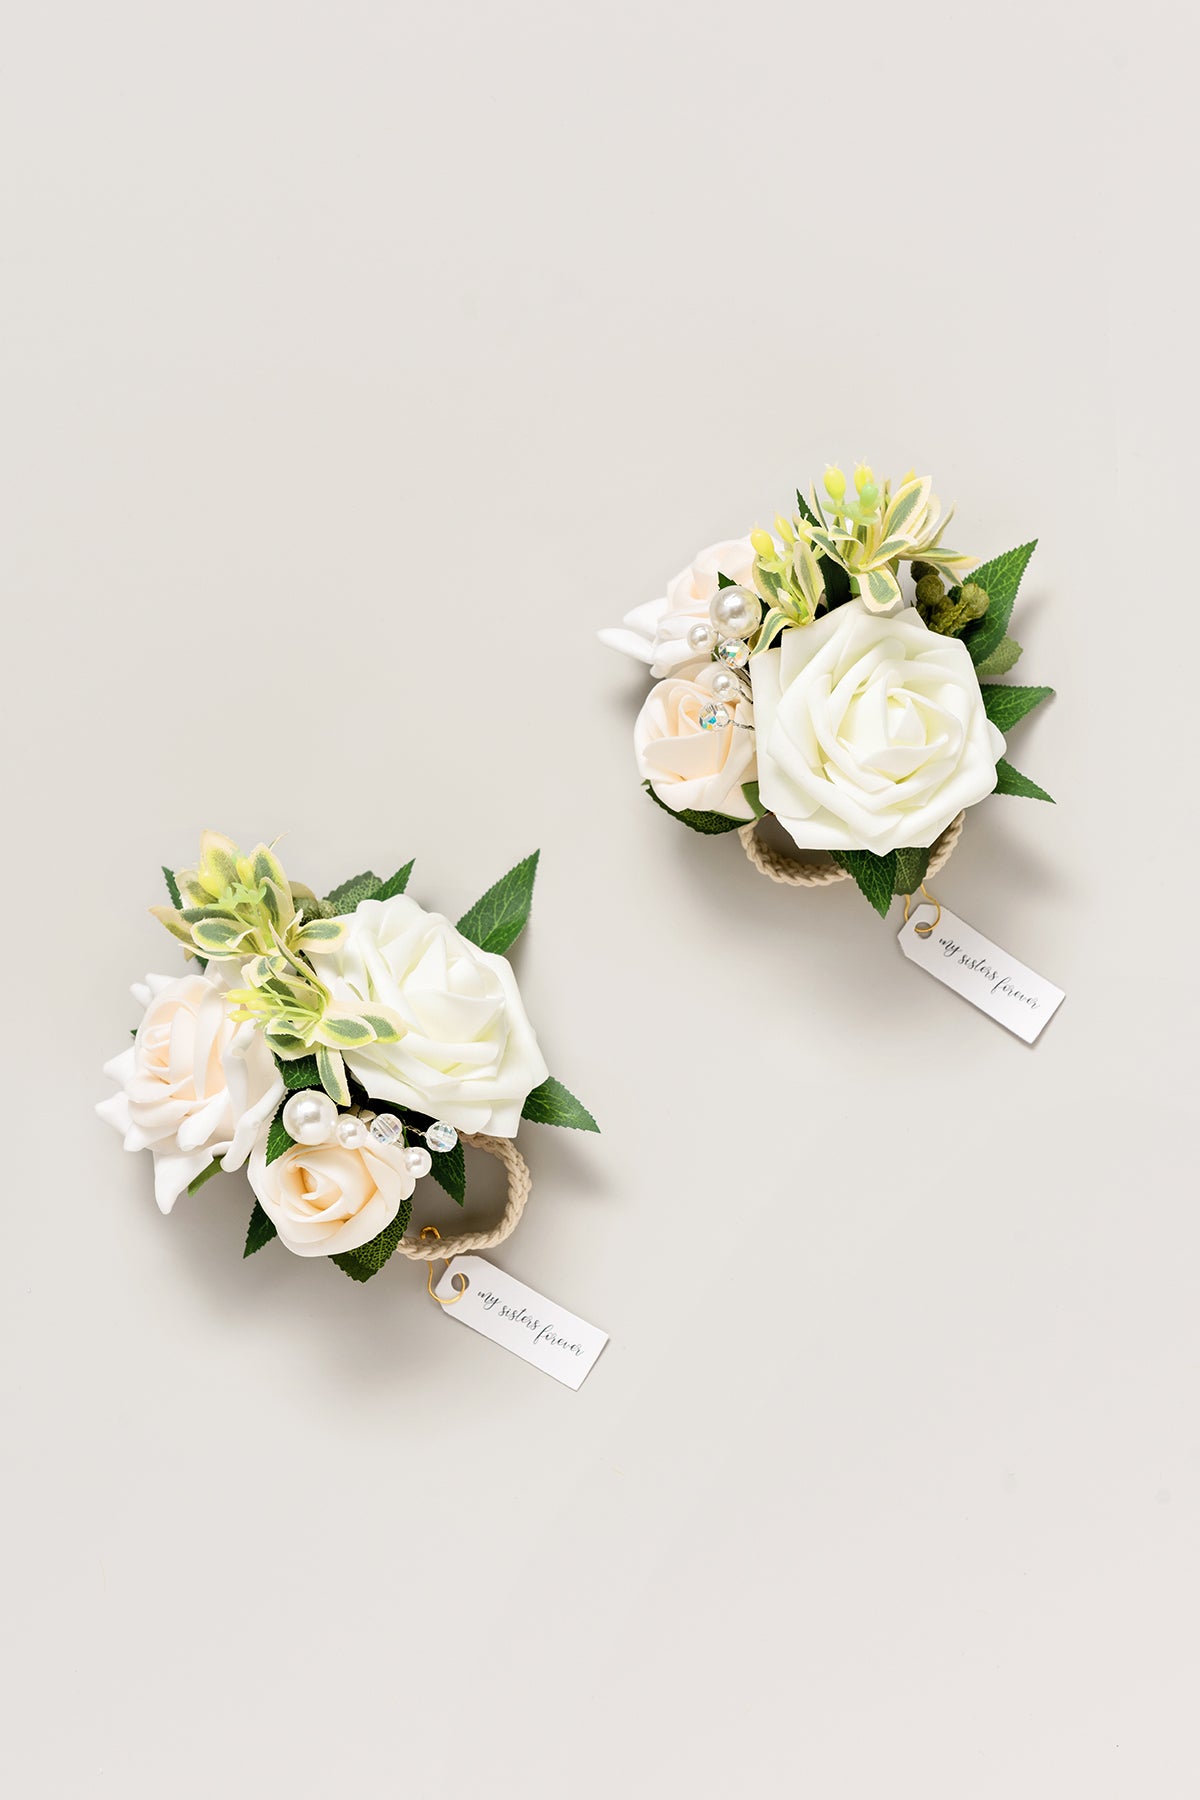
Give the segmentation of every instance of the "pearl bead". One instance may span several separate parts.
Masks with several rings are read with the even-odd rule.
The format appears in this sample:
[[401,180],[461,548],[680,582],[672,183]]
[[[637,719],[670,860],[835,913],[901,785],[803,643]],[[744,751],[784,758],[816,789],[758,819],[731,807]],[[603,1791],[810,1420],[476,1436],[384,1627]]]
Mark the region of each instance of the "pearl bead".
[[733,673],[724,668],[713,674],[707,685],[716,700],[727,703],[741,698],[743,690],[740,682]]
[[686,641],[690,649],[697,653],[703,653],[711,648],[714,636],[713,629],[708,623],[698,622],[690,627],[686,635]]
[[432,1159],[430,1153],[425,1149],[419,1146],[410,1146],[403,1153],[405,1162],[408,1168],[415,1178],[420,1179],[428,1174],[432,1166]]
[[305,1090],[293,1094],[284,1105],[282,1112],[282,1122],[289,1135],[298,1143],[309,1146],[326,1143],[332,1134],[337,1116],[335,1104],[324,1092],[317,1090]]
[[710,619],[721,635],[742,639],[747,638],[759,624],[761,617],[761,603],[757,595],[744,587],[730,586],[719,590],[710,605]]
[[403,1142],[403,1123],[394,1115],[385,1113],[377,1115],[372,1121],[368,1129],[371,1136],[378,1142],[385,1145]]
[[359,1149],[370,1142],[368,1131],[359,1118],[352,1114],[340,1114],[334,1129],[334,1138],[337,1144],[346,1149]]
[[454,1149],[458,1141],[458,1134],[456,1129],[446,1121],[434,1120],[425,1132],[426,1141],[432,1150],[442,1153],[446,1153]]

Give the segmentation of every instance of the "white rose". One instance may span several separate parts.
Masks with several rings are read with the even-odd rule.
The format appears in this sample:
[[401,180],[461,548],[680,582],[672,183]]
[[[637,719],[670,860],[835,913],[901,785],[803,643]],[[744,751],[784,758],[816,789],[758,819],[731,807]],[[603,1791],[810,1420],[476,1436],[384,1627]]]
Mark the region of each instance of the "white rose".
[[753,708],[749,698],[723,702],[731,722],[723,727],[705,729],[700,722],[701,714],[714,703],[710,685],[721,666],[709,662],[694,680],[678,678],[661,681],[649,694],[636,721],[634,737],[638,768],[659,799],[673,811],[708,810],[747,820],[754,814],[742,791],[742,784],[755,780],[755,737]]
[[254,1147],[247,1174],[260,1205],[275,1225],[281,1242],[302,1257],[341,1254],[369,1243],[395,1219],[402,1203],[414,1192],[415,1178],[398,1150],[381,1145],[349,1150],[335,1144],[295,1145],[268,1164],[264,1140]]
[[854,599],[804,627],[785,629],[780,646],[752,658],[751,670],[757,727],[760,796],[801,848],[887,852],[898,847],[928,847],[961,810],[992,792],[1005,739],[986,717],[978,681],[968,650],[960,640],[931,632],[912,607],[886,618],[871,613]]
[[382,902],[366,900],[346,919],[347,934],[334,951],[312,957],[313,965],[339,1004],[379,1003],[403,1022],[405,1033],[397,1043],[374,1043],[344,1052],[347,1065],[371,1097],[440,1118],[463,1130],[514,1137],[526,1097],[548,1074],[509,964],[502,956],[482,951],[459,933],[443,916],[427,912],[405,894]]
[[284,1093],[283,1083],[269,1048],[251,1023],[237,1024],[230,1018],[222,986],[210,975],[198,972],[177,979],[151,975],[131,990],[145,1010],[132,1046],[104,1066],[104,1071],[122,1090],[96,1107],[98,1114],[122,1133],[126,1150],[150,1149],[154,1157],[156,1198],[161,1211],[168,1214],[182,1190],[218,1156],[227,1172],[241,1167]]
[[718,589],[718,572],[738,584],[750,584],[755,552],[748,538],[722,541],[701,552],[692,563],[670,582],[666,595],[640,605],[627,614],[621,627],[603,629],[598,635],[603,643],[648,664],[654,678],[695,673],[710,659],[708,650],[698,654],[687,644],[687,631],[698,622],[709,623],[709,606]]

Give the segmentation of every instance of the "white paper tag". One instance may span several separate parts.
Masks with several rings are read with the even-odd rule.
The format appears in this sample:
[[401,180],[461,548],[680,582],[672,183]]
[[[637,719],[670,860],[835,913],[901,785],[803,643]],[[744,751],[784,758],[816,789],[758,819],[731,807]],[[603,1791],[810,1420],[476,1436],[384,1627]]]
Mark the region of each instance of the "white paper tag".
[[[936,907],[923,902],[910,913],[898,936],[905,956],[1027,1042],[1034,1042],[1064,999],[1064,992],[1025,966],[943,906],[939,919]],[[917,933],[915,926],[931,924],[938,919],[928,937]]]
[[468,1284],[460,1300],[443,1308],[445,1313],[500,1345],[572,1389],[579,1389],[608,1341],[608,1335],[545,1298],[480,1257],[469,1254],[453,1257],[435,1286],[438,1299],[451,1300],[462,1282],[454,1277],[465,1276]]

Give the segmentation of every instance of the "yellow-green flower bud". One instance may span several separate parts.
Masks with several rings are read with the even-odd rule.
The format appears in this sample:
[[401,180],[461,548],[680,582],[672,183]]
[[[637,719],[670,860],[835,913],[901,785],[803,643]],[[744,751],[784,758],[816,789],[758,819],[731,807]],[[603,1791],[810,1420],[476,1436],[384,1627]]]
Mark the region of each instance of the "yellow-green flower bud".
[[824,483],[825,489],[830,498],[836,503],[840,502],[843,498],[846,490],[846,479],[840,468],[835,465],[827,465],[824,475]]
[[986,613],[989,603],[989,597],[985,589],[976,583],[968,582],[961,587],[960,604],[969,618],[980,618]]
[[777,514],[774,522],[776,532],[786,545],[792,546],[795,541],[795,534],[790,522],[781,515]]
[[[862,500],[866,487],[874,485],[874,477],[872,467],[864,463],[859,463],[856,467],[854,476],[855,484],[858,495]],[[876,487],[876,499],[878,496],[878,491]]]
[[776,546],[769,533],[761,528],[756,528],[750,533],[750,538],[753,548],[759,556],[768,557],[775,555]]

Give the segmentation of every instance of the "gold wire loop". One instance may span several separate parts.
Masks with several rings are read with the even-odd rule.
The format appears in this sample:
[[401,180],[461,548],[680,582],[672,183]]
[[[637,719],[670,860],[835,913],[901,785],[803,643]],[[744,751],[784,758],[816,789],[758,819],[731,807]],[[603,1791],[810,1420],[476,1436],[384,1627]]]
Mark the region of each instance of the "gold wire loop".
[[[928,890],[923,881],[919,890],[927,902],[935,906],[936,914],[933,921],[917,923],[914,927],[915,934],[926,940],[931,935],[941,918],[942,910],[940,903]],[[914,896],[910,894],[904,896],[904,923],[908,922],[910,914],[910,904]]]
[[[427,1280],[427,1292],[439,1305],[446,1306],[458,1303],[467,1289],[469,1282],[465,1272],[458,1271],[453,1279],[455,1283],[461,1280],[462,1286],[456,1288],[453,1298],[439,1296],[434,1290],[434,1266],[431,1260],[428,1265]],[[432,1237],[440,1240],[441,1234],[435,1225],[427,1225],[418,1233],[421,1239]],[[449,1259],[445,1259],[446,1267],[449,1268]]]

